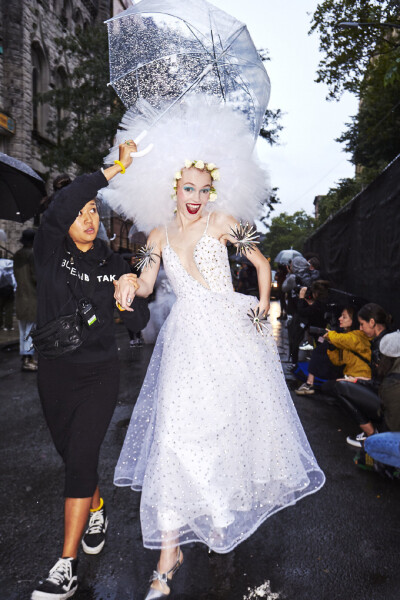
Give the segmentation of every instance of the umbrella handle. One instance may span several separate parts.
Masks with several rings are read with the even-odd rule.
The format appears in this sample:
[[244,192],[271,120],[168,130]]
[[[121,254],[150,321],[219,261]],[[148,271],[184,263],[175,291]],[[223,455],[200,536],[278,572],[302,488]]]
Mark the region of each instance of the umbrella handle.
[[[153,149],[154,145],[153,143],[150,143],[146,148],[140,151],[136,152],[131,152],[130,155],[132,158],[136,158],[141,157],[146,155]],[[137,145],[145,138],[147,134],[147,130],[143,130],[134,140],[135,144]]]
[[144,156],[150,152],[153,149],[154,145],[153,143],[150,143],[146,148],[140,151],[136,152],[131,152],[130,155],[132,158],[136,158]]

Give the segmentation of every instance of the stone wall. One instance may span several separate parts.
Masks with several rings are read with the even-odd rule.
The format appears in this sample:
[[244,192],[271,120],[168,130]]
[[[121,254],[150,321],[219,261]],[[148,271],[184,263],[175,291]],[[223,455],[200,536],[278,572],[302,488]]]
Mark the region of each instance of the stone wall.
[[[43,176],[47,170],[41,163],[39,150],[41,145],[54,142],[45,131],[44,125],[34,132],[33,126],[32,45],[36,48],[38,54],[48,68],[47,90],[56,85],[57,70],[62,66],[68,74],[69,66],[55,44],[54,39],[74,32],[76,27],[89,27],[110,17],[112,9],[112,2],[104,0],[0,0],[0,44],[3,48],[3,52],[0,56],[0,112],[12,118],[16,123],[15,134],[10,134],[0,128],[0,150],[28,164]],[[6,248],[13,253],[20,247],[19,240],[22,230],[33,225],[33,221],[28,221],[23,224],[0,220],[0,226],[7,234]],[[49,109],[44,107],[44,118]]]

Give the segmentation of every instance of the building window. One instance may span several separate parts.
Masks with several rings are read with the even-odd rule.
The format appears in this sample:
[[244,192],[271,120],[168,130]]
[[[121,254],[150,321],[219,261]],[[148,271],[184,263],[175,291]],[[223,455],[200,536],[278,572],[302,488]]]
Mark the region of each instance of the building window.
[[64,0],[62,11],[62,20],[63,28],[70,31],[72,30],[73,22],[72,15],[73,17],[73,9],[71,0]]
[[75,25],[75,32],[82,31],[83,29],[84,22],[82,12],[78,9],[76,9],[74,13],[73,18]]
[[47,132],[46,129],[48,118],[48,105],[42,102],[38,96],[49,89],[49,70],[47,60],[42,49],[38,43],[34,43],[31,48],[32,68],[32,99],[33,115],[32,124],[33,130],[44,136]]
[[[62,139],[62,132],[65,131],[65,126],[62,122],[68,115],[66,110],[57,105],[57,144],[61,143]],[[57,90],[62,90],[68,87],[68,77],[66,72],[63,67],[59,67],[56,72],[55,81],[55,86]]]

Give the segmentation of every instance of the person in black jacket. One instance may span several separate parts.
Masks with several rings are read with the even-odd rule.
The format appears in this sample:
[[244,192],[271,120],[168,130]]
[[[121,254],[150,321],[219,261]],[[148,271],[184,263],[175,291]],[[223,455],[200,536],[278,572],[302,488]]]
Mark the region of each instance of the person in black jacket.
[[[61,556],[45,578],[41,580],[31,596],[32,600],[63,600],[72,596],[77,588],[77,555],[80,542],[86,554],[97,554],[103,549],[108,521],[104,503],[99,491],[97,468],[100,448],[116,405],[119,383],[119,367],[114,336],[114,281],[126,278],[135,282],[136,276],[130,273],[129,266],[120,255],[114,254],[104,242],[96,238],[99,226],[96,198],[98,190],[106,186],[108,180],[117,175],[122,176],[131,163],[130,151],[137,149],[130,139],[120,146],[120,160],[113,166],[89,175],[82,175],[57,193],[44,215],[34,243],[38,301],[37,328],[59,317],[74,313],[82,300],[92,307],[84,332],[84,341],[77,349],[58,358],[50,359],[39,355],[38,370],[38,389],[45,417],[54,443],[65,464],[65,525],[63,550]],[[149,318],[147,303],[143,299],[135,298],[132,304],[133,311],[120,312],[126,325],[132,332],[143,329]]]
[[[326,305],[326,300],[328,296],[328,282],[322,281],[314,281],[311,286],[311,289],[304,287],[300,288],[299,296],[297,300],[296,309],[292,319],[288,325],[289,347],[289,353],[292,361],[295,365],[298,361],[299,345],[303,341],[305,329],[309,326],[325,327],[326,323],[325,319]],[[310,297],[306,299],[307,291],[311,291]]]

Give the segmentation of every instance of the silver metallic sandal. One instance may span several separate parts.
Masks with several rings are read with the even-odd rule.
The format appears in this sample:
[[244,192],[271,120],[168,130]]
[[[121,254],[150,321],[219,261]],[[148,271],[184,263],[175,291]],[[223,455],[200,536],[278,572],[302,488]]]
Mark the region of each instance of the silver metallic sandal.
[[144,599],[145,600],[157,600],[162,599],[169,598],[171,591],[171,584],[173,575],[178,571],[183,562],[183,556],[181,550],[179,549],[178,557],[176,562],[170,570],[165,573],[161,573],[155,569],[150,579],[150,584],[155,581],[160,581],[161,585],[165,585],[169,587],[170,591],[169,593],[164,593],[161,591],[150,587]]

